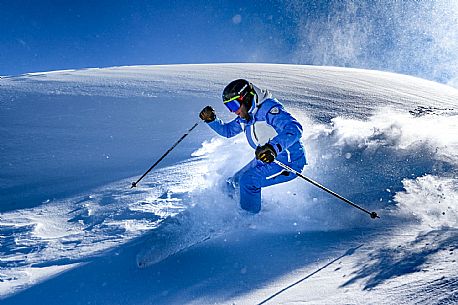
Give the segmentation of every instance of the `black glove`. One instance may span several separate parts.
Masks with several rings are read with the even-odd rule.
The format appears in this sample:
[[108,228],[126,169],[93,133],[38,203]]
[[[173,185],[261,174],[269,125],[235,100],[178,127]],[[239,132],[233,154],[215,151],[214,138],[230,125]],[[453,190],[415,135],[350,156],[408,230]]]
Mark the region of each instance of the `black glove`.
[[277,156],[277,154],[274,148],[271,144],[268,143],[262,146],[258,146],[255,151],[256,159],[263,161],[261,162],[269,163],[273,162]]
[[201,119],[207,123],[214,121],[216,118],[216,114],[214,109],[210,106],[206,106],[200,113],[199,115],[200,119]]

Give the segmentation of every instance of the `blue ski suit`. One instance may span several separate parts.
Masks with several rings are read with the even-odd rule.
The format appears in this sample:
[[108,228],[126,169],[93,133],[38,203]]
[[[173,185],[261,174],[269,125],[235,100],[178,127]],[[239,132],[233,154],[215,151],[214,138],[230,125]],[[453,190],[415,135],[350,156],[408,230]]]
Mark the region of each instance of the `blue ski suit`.
[[[224,137],[230,138],[244,131],[250,146],[254,149],[267,143],[271,144],[277,152],[277,160],[300,172],[306,163],[305,151],[301,140],[302,126],[293,116],[284,109],[283,105],[266,90],[262,90],[254,86],[256,94],[249,112],[251,119],[247,121],[240,117],[226,123],[218,118],[208,124],[215,132]],[[286,171],[275,163],[265,163],[255,158],[228,180],[228,186],[232,186],[234,189],[239,188],[240,194],[240,204],[241,208],[253,213],[258,213],[261,208],[261,188],[289,181],[297,176]]]

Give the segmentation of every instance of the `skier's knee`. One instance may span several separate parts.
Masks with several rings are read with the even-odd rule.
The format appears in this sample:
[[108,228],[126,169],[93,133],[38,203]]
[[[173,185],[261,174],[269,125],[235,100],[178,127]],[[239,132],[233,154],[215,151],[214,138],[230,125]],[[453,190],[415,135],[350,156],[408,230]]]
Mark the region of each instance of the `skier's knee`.
[[256,175],[250,172],[245,172],[239,179],[239,185],[251,191],[255,192],[260,190],[259,179]]

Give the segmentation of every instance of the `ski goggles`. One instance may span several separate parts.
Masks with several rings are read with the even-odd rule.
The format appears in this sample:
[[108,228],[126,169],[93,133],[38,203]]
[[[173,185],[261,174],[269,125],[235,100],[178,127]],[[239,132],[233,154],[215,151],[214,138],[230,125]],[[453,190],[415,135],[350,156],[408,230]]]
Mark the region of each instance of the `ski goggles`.
[[243,97],[239,95],[233,97],[228,100],[223,101],[224,105],[232,112],[236,112],[241,106],[241,105],[240,101],[243,100]]

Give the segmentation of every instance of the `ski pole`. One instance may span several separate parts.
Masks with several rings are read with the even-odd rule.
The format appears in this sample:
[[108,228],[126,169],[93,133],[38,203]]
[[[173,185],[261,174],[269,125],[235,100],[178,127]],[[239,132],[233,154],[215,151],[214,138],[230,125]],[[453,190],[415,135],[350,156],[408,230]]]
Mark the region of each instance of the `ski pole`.
[[134,182],[132,182],[131,188],[137,187],[137,185],[153,168],[158,164],[185,138],[199,123],[200,122],[196,122],[181,138],[154,163],[138,180]]
[[357,205],[349,200],[334,192],[315,181],[303,175],[299,172],[277,160],[274,160],[273,162],[286,170],[295,174],[299,177],[316,186],[334,196],[348,204],[368,214],[369,214],[372,219],[379,218],[380,218],[377,214],[376,212],[371,212]]

